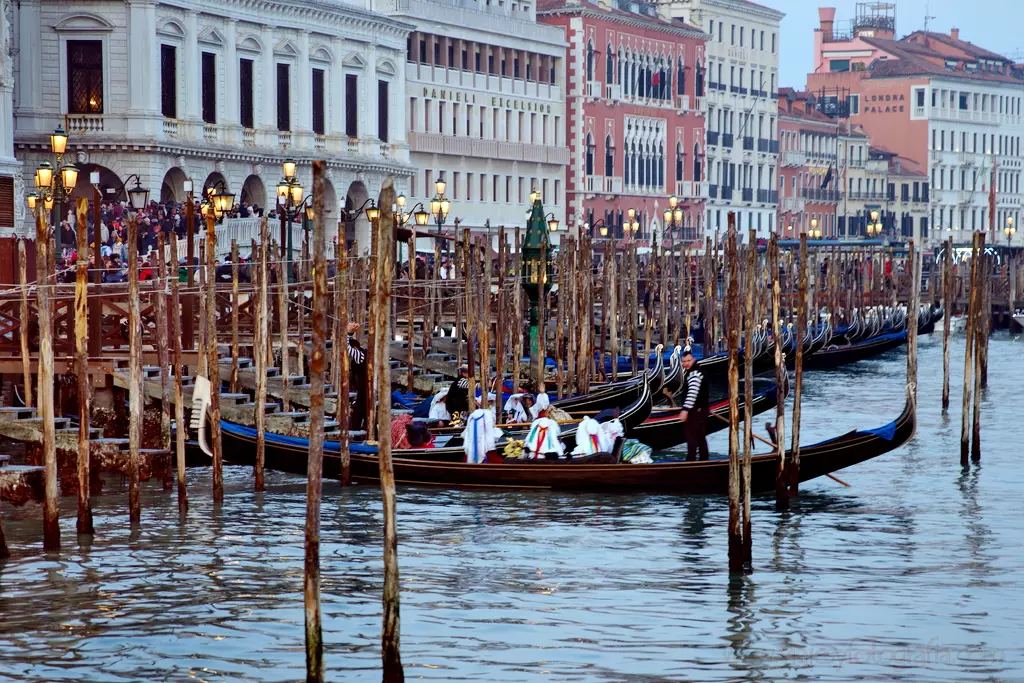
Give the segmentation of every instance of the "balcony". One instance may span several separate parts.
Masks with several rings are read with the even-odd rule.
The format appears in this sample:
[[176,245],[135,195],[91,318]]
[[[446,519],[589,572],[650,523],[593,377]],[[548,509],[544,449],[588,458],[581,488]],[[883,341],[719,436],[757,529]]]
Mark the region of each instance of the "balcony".
[[711,199],[716,199],[718,196],[718,185],[712,184],[708,184],[708,197]]
[[242,141],[244,146],[249,147],[256,147],[256,133],[255,129],[249,128],[243,128],[242,133]]
[[778,190],[769,190],[769,197],[768,202],[772,204],[778,204],[779,198],[779,194]]
[[770,140],[768,139],[759,138],[757,142],[757,151],[760,153],[768,153],[770,148]]
[[745,95],[749,93],[748,92],[747,88],[740,86],[738,89],[738,93],[741,95]]
[[618,84],[610,84],[610,83],[605,86],[607,100],[616,101],[621,101],[621,86]]
[[733,94],[738,94],[740,89],[738,86],[731,85],[728,87],[728,91]]
[[283,148],[290,148],[292,145],[292,133],[289,131],[278,131],[277,135],[278,141],[278,145]]
[[607,194],[618,195],[622,194],[623,188],[623,178],[620,176],[613,176],[609,177],[607,175],[604,179],[604,192]]
[[757,192],[757,203],[767,203],[770,201],[769,196],[769,190],[758,189]]
[[721,198],[724,200],[731,200],[733,195],[733,188],[731,187],[723,186],[721,189]]
[[742,140],[742,146],[744,151],[754,151],[754,138],[749,136],[745,136]]
[[176,119],[170,119],[164,118],[162,128],[164,137],[170,139],[182,139],[182,122]]
[[752,188],[743,188],[741,191],[741,201],[748,203],[752,203],[753,201],[754,192]]
[[100,133],[104,132],[105,127],[103,115],[66,115],[67,132],[70,134],[79,134]]
[[604,176],[586,175],[584,179],[584,186],[585,192],[591,199],[597,192],[603,192],[604,184]]
[[839,202],[842,198],[842,193],[836,190],[813,188],[804,188],[801,192],[802,198],[808,201],[821,202]]
[[218,129],[215,124],[205,123],[203,127],[203,139],[205,143],[215,143],[219,142]]
[[325,134],[314,134],[314,147],[315,151],[323,153],[326,152],[327,146],[327,140]]
[[599,99],[602,97],[603,85],[600,81],[593,80],[595,81],[588,81],[586,85],[586,96],[593,99]]
[[706,131],[707,140],[707,144],[711,146],[718,146],[720,136],[719,132],[715,131]]
[[769,147],[769,153],[774,154],[779,154],[779,140],[771,140]]
[[693,99],[693,111],[699,114],[705,114],[707,110],[705,103],[706,99],[702,96],[698,96]]
[[781,165],[784,167],[793,168],[802,167],[807,165],[807,156],[803,151],[797,150],[784,150],[781,155]]
[[730,133],[726,133],[722,135],[722,146],[728,148],[732,149],[734,142],[734,135]]
[[675,183],[675,195],[682,200],[685,200],[691,197],[693,192],[693,181],[677,180]]

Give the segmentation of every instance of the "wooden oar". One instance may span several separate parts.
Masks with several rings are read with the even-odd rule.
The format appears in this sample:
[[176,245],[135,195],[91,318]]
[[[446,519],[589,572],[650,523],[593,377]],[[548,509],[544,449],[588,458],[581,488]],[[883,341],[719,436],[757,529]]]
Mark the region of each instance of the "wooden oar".
[[[752,433],[752,437],[770,446],[773,450],[777,448],[777,445],[755,433]],[[829,473],[825,473],[826,476],[847,487],[851,487],[851,485]],[[716,413],[709,411],[711,415],[723,421],[728,423],[728,419]]]

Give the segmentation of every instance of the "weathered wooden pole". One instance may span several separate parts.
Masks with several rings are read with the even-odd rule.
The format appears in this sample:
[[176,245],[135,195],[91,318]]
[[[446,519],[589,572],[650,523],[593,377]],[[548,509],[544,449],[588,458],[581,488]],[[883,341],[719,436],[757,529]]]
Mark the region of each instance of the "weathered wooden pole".
[[987,387],[988,365],[988,349],[993,317],[992,310],[993,258],[985,253],[983,235],[981,249],[982,259],[979,265],[980,269],[979,283],[981,288],[982,304],[980,308],[979,328],[980,336],[976,336],[978,347],[977,351],[978,355],[980,384],[981,388]]
[[296,371],[298,375],[305,376],[306,372],[305,361],[305,329],[306,307],[305,293],[306,289],[307,265],[308,261],[307,254],[309,246],[304,238],[298,262],[293,265],[293,272],[295,273],[296,287],[297,340],[296,347]]
[[[505,235],[504,225],[498,227],[498,263],[496,313],[495,338],[495,373],[497,378],[496,401],[496,414],[500,415],[503,405],[504,369],[506,330],[508,323],[507,308],[507,301],[505,289],[505,281],[508,265],[507,257],[508,253],[508,246]],[[513,379],[513,388],[516,383]]]
[[474,246],[469,228],[463,228],[462,258],[464,281],[464,297],[466,328],[466,365],[468,373],[468,412],[472,413],[477,408],[476,395],[476,387],[477,381],[475,368],[477,341],[477,329],[475,315],[474,297],[472,295],[474,288],[473,276],[474,266]]
[[[490,286],[492,266],[490,239],[489,233],[486,239],[481,239],[480,250],[481,264],[480,275],[478,279],[479,295],[478,314],[478,340],[481,387],[481,407],[486,411],[489,407],[490,371],[491,367],[489,331],[490,323]],[[501,399],[501,391],[498,387],[496,396],[496,400],[500,405]]]
[[782,347],[781,303],[781,292],[779,270],[779,249],[777,233],[773,233],[769,244],[768,259],[772,285],[772,331],[774,342],[774,350],[777,388],[776,389],[776,509],[781,511],[789,508],[789,502],[784,439],[785,425],[784,417],[786,368]]
[[312,351],[310,363],[309,448],[307,463],[307,493],[305,540],[304,587],[306,667],[308,683],[318,683],[324,681],[320,589],[320,514],[322,490],[322,471],[324,444],[325,401],[326,317],[327,284],[325,254],[324,213],[324,189],[325,161],[313,161],[313,270]]
[[747,254],[744,317],[743,329],[745,334],[744,347],[744,444],[742,468],[741,472],[743,561],[747,571],[752,571],[752,551],[751,490],[753,426],[753,374],[754,360],[753,347],[754,329],[757,323],[755,308],[755,293],[758,288],[756,241],[756,230],[750,228],[746,248]]
[[254,490],[259,491],[265,490],[265,441],[268,361],[267,340],[270,335],[269,322],[269,287],[268,250],[270,238],[268,218],[264,216],[261,221],[258,258],[256,260],[256,299],[257,305],[255,319],[253,349],[256,379],[255,402],[255,424],[257,433],[254,474]]
[[[399,576],[396,523],[396,493],[391,451],[391,401],[382,401],[378,409],[378,443],[379,465],[384,517],[384,571],[382,644],[383,678],[384,682],[405,681],[400,655],[400,621]],[[373,306],[377,311],[374,320],[377,327],[375,338],[377,350],[373,375],[377,383],[379,396],[389,396],[391,383],[390,366],[387,357],[388,302],[391,296],[393,263],[390,259],[383,256],[391,253],[394,219],[392,208],[395,198],[394,182],[389,176],[382,188],[378,204],[381,210],[377,234],[378,254],[382,255],[377,264],[378,277]]]
[[177,250],[178,242],[175,235],[170,241],[170,260],[172,274],[170,278],[171,296],[171,309],[170,322],[172,326],[171,335],[171,358],[174,376],[174,416],[176,428],[175,433],[177,492],[179,511],[179,517],[183,517],[187,513],[188,505],[185,472],[185,458],[186,428],[184,418],[182,375],[182,311],[177,266],[178,259]]
[[981,392],[984,385],[984,357],[987,340],[987,321],[991,319],[991,309],[988,303],[987,291],[989,262],[985,252],[985,232],[978,232],[978,259],[972,291],[977,290],[977,303],[974,324],[974,353],[975,357],[972,424],[971,461],[978,462],[981,456],[980,435],[980,413],[982,397]]
[[37,372],[38,390],[38,414],[42,422],[42,449],[44,469],[44,550],[60,551],[59,498],[57,475],[53,392],[54,386],[53,351],[52,336],[53,332],[50,290],[52,281],[48,251],[51,247],[44,211],[41,206],[37,209],[36,222],[37,311],[39,330],[38,368]]
[[514,394],[518,389],[520,380],[521,361],[523,353],[523,325],[521,292],[522,288],[521,281],[521,256],[520,227],[516,226],[514,237],[514,272],[512,301],[513,305],[513,314],[511,318],[513,324],[512,355],[513,381],[512,385]]
[[[161,399],[161,414],[160,429],[162,449],[169,450],[171,446],[171,413],[173,402],[169,373],[170,369],[170,354],[168,334],[167,279],[168,270],[165,259],[164,234],[162,230],[157,230],[157,268],[158,278],[153,284],[155,299],[157,325],[155,331],[158,363],[160,367]],[[169,488],[169,478],[165,483]]]
[[77,382],[79,423],[77,464],[78,486],[78,511],[76,527],[78,534],[94,535],[94,527],[90,496],[90,463],[89,440],[90,414],[90,392],[88,350],[88,285],[89,247],[86,226],[88,210],[88,199],[80,196],[77,200],[77,219],[78,223],[75,301],[75,361],[77,372]]
[[942,410],[946,411],[949,407],[950,352],[950,339],[952,310],[955,305],[952,266],[952,239],[945,240],[944,249],[942,280],[943,332],[943,374],[942,397]]
[[281,368],[282,388],[281,393],[282,411],[287,412],[291,410],[290,395],[288,333],[288,287],[287,264],[283,263],[279,245],[274,245],[274,258],[278,265],[277,272],[278,279],[277,292],[281,356]]
[[730,574],[742,572],[744,566],[741,508],[739,443],[739,372],[738,366],[740,314],[738,277],[739,271],[736,238],[735,213],[730,211],[728,215],[727,257],[728,267],[727,297],[725,311],[728,322],[727,328],[729,411],[729,449],[728,504],[729,515],[728,530],[728,561]]
[[[538,348],[537,358],[532,358],[532,348],[531,352],[531,363],[534,369],[535,392],[544,391],[544,387],[547,353],[547,331],[548,299],[549,293],[546,287],[542,287],[538,296]],[[541,246],[541,264],[546,264],[548,259],[547,244]],[[547,267],[542,265],[541,284],[547,285]]]
[[139,301],[139,283],[137,227],[137,215],[129,212],[127,223],[128,263],[128,282],[129,314],[128,318],[129,344],[129,491],[130,525],[135,528],[141,521],[140,487],[139,474],[142,428],[143,397],[142,360],[142,328]]
[[971,378],[974,365],[973,357],[975,324],[978,294],[976,283],[979,255],[979,240],[978,233],[974,233],[973,238],[971,258],[969,288],[969,303],[966,318],[965,338],[966,336],[962,402],[961,445],[961,466],[968,466],[970,449],[969,415],[971,402],[972,383]]
[[20,286],[20,310],[19,335],[22,360],[24,391],[24,402],[26,407],[32,407],[33,401],[31,358],[29,347],[29,324],[31,320],[28,302],[27,257],[24,239],[18,239],[19,278]]
[[807,327],[807,282],[809,265],[808,261],[806,233],[802,233],[800,237],[797,319],[796,330],[797,328],[795,361],[794,403],[792,425],[793,432],[791,446],[789,478],[790,497],[799,497],[800,431],[803,373],[803,353],[804,337],[808,334]]
[[230,393],[237,393],[239,389],[239,307],[240,303],[239,286],[239,256],[237,240],[232,239],[231,246],[231,270],[232,284],[231,307],[231,373],[229,387]]
[[217,339],[216,272],[215,259],[217,240],[215,229],[216,225],[214,216],[211,211],[207,216],[206,263],[207,285],[206,294],[207,300],[206,305],[207,327],[205,352],[207,359],[211,398],[209,410],[210,436],[210,445],[213,452],[213,499],[215,503],[223,501],[223,453],[222,449],[219,400],[221,383]]
[[615,241],[614,228],[611,228],[612,235],[609,242],[608,259],[606,267],[608,271],[608,289],[609,307],[607,311],[602,311],[603,318],[607,320],[607,324],[610,330],[611,362],[611,370],[612,382],[617,381],[618,373],[618,359],[620,354],[618,308],[619,280],[617,274],[618,265],[617,261],[618,255]]
[[907,338],[908,351],[907,356],[907,376],[908,398],[916,415],[917,395],[917,349],[918,336],[917,313],[919,306],[919,295],[921,276],[920,265],[920,254],[915,251],[915,244],[912,238],[908,244],[908,263],[911,281],[909,295],[908,310],[914,312],[913,317],[908,317]]
[[[407,332],[407,391],[412,393],[415,387],[414,382],[414,314],[416,309],[415,302],[416,260],[416,231],[414,225],[408,242],[409,254],[409,268],[407,310],[408,321]],[[427,321],[427,316],[423,314],[423,325],[426,329]],[[425,344],[423,350],[424,355],[426,351]]]
[[638,294],[639,274],[636,245],[635,241],[636,237],[635,231],[628,243],[629,270],[627,283],[629,295],[628,304],[629,318],[628,329],[632,375],[636,375],[639,367],[638,362],[637,336],[638,314]]
[[350,357],[348,352],[347,331],[349,320],[349,298],[351,294],[351,284],[352,270],[348,260],[346,240],[339,240],[336,252],[339,285],[336,296],[337,304],[337,315],[342,333],[335,343],[343,345],[340,355],[339,383],[337,388],[338,396],[336,408],[336,418],[339,423],[341,468],[340,479],[342,485],[347,486],[351,484],[349,441],[349,435],[351,406],[349,398],[350,384]]
[[715,293],[716,275],[714,271],[714,263],[711,238],[707,237],[706,242],[704,269],[704,300],[705,308],[703,332],[703,356],[708,357],[715,354],[717,350],[716,345],[715,312],[716,308]]
[[563,240],[556,258],[557,279],[559,288],[555,314],[555,344],[554,353],[556,368],[555,374],[557,389],[557,396],[560,400],[564,395],[566,377],[563,352],[564,333],[566,326],[566,310],[568,303],[567,299],[571,296],[567,283],[567,267],[568,263],[567,254],[568,240]]

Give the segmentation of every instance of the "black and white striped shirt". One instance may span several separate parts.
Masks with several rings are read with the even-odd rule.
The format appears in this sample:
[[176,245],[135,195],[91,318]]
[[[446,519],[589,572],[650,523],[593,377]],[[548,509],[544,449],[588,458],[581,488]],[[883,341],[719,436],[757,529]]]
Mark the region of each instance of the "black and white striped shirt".
[[469,382],[468,378],[460,378],[457,383],[458,388],[468,389],[469,383]]
[[[695,367],[686,371],[684,378],[684,384],[686,388],[683,403],[683,409],[688,411],[698,407],[706,407],[707,403],[707,392],[704,388],[704,377],[702,372]],[[700,400],[703,394],[703,401]]]
[[365,353],[359,346],[357,341],[350,335],[348,337],[348,354],[351,362],[358,365],[361,365],[365,363]]

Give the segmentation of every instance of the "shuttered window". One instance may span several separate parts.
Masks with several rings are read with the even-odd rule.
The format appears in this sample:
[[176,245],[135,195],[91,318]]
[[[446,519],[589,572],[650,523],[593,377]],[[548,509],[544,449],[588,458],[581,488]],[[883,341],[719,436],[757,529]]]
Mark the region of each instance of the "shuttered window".
[[321,69],[312,69],[312,126],[314,133],[322,135],[325,133],[325,105],[324,90],[325,72]]
[[253,61],[249,59],[241,59],[239,65],[240,124],[245,128],[254,128],[253,105]]
[[202,117],[204,122],[212,124],[216,123],[216,80],[215,53],[203,52],[201,62]]
[[277,64],[277,126],[279,131],[291,131],[290,113],[289,64]]
[[161,108],[163,116],[167,118],[177,118],[176,102],[177,98],[176,55],[176,47],[172,45],[161,45]]
[[351,138],[358,138],[358,100],[358,76],[351,74],[347,74],[345,78],[345,98],[346,120],[346,135]]

